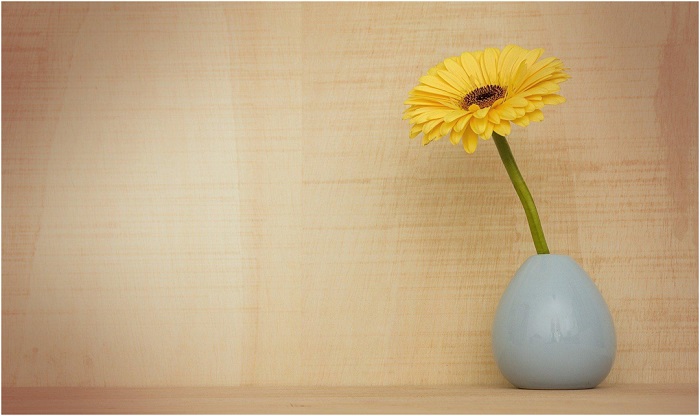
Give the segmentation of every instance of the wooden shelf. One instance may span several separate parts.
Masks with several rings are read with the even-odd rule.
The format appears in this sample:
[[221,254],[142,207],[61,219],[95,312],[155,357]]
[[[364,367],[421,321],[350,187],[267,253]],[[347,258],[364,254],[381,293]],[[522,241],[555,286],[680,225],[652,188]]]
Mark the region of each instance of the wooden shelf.
[[408,414],[531,413],[602,413],[606,414],[629,413],[663,414],[698,413],[698,386],[693,384],[646,385],[605,385],[592,390],[568,391],[533,391],[502,387],[453,386],[437,387],[248,387],[178,388],[71,388],[6,387],[2,389],[2,414],[32,413],[77,414],[92,413],[110,414],[173,413],[203,413],[207,414],[226,413],[262,414],[375,413]]

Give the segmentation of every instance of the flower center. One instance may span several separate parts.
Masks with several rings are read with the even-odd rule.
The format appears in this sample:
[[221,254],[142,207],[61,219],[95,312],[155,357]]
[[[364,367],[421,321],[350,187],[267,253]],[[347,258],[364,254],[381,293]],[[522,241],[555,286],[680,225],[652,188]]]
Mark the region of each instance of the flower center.
[[475,104],[482,108],[489,107],[496,101],[501,98],[505,97],[506,91],[503,87],[495,85],[486,85],[476,89],[467,94],[460,102],[460,107],[466,111],[471,105]]

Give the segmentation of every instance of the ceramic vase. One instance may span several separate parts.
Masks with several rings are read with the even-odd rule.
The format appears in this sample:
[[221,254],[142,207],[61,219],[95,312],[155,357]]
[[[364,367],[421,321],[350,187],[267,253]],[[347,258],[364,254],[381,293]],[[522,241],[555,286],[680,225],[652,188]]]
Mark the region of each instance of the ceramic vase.
[[497,310],[492,331],[493,350],[498,367],[507,380],[518,388],[533,389],[584,389],[593,388],[603,381],[610,371],[613,363],[616,349],[616,338],[611,314],[600,292],[587,274],[570,256],[544,254],[532,256],[518,269],[502,297]]

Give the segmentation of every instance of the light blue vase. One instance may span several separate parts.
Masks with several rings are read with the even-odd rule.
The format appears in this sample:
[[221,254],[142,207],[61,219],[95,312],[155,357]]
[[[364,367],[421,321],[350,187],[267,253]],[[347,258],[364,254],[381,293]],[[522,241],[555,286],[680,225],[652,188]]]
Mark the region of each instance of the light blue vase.
[[529,257],[516,273],[502,297],[497,310],[492,332],[493,350],[498,367],[507,380],[518,388],[533,389],[584,389],[593,388],[603,381],[610,371],[613,363],[616,349],[616,337],[610,312],[598,289],[583,269],[569,256],[544,254]]

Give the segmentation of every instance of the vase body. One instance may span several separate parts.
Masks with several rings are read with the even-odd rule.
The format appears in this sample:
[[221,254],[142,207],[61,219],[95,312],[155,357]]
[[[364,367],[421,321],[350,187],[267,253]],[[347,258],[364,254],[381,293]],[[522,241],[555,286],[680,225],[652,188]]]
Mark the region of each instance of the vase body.
[[535,389],[583,389],[596,387],[607,376],[613,364],[616,348],[616,338],[611,315],[602,295],[585,271],[569,256],[545,254],[532,256],[518,269],[502,297],[497,310],[492,332],[493,350],[498,367],[507,380],[518,388]]

